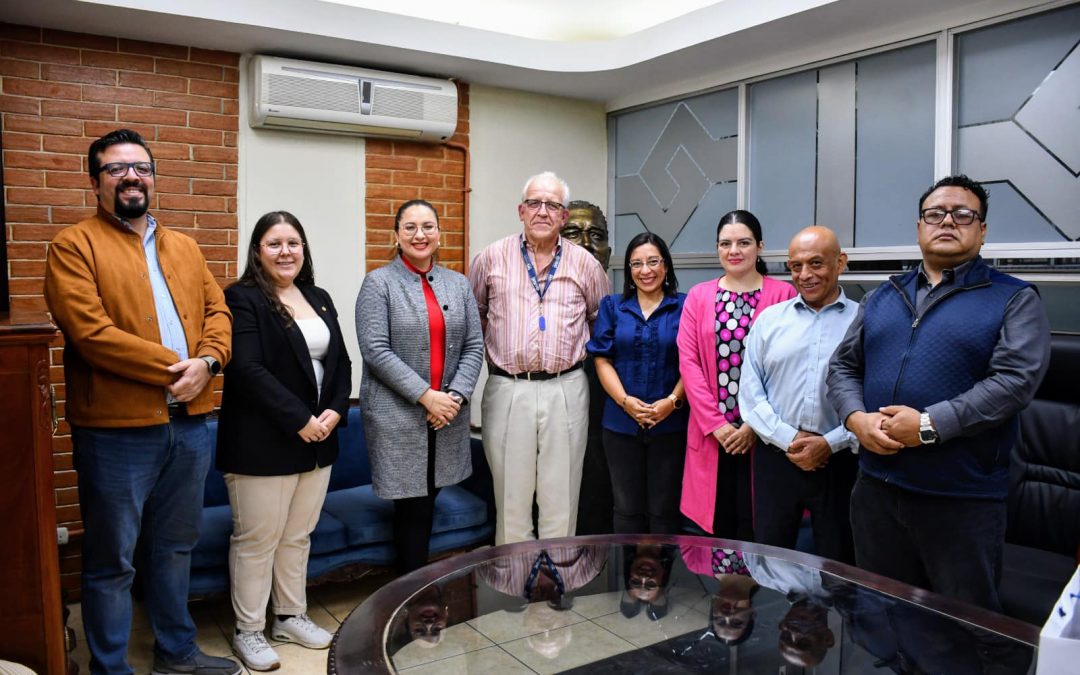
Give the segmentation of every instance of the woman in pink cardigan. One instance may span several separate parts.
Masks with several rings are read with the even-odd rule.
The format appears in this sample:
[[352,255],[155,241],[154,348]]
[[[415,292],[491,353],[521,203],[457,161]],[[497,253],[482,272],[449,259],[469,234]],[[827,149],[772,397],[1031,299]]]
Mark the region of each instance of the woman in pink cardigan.
[[753,538],[750,453],[757,439],[749,425],[743,424],[737,404],[738,382],[741,371],[744,339],[757,316],[765,307],[795,297],[796,291],[790,284],[769,278],[760,255],[763,248],[761,224],[749,211],[735,210],[722,217],[717,228],[718,256],[725,275],[692,287],[686,299],[677,339],[681,372],[690,411],[681,503],[681,511],[706,531],[718,537],[748,540]]

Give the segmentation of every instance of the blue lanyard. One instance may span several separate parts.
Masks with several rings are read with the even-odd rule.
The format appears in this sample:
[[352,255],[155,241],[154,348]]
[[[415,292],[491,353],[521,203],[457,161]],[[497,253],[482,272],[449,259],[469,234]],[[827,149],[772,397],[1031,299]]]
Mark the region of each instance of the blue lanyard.
[[559,594],[562,595],[566,592],[565,585],[561,577],[555,564],[546,551],[542,551],[538,556],[532,567],[524,589],[524,596],[527,600],[531,595],[535,583],[540,571],[541,565],[546,564],[556,584]]
[[555,275],[561,259],[561,255],[562,251],[561,246],[557,246],[556,252],[550,268],[549,273],[542,289],[539,282],[537,272],[527,252],[525,239],[522,234],[520,246],[522,254],[530,281],[540,300],[540,306],[539,329],[542,331],[546,330],[546,322],[543,307],[543,303],[544,297]]

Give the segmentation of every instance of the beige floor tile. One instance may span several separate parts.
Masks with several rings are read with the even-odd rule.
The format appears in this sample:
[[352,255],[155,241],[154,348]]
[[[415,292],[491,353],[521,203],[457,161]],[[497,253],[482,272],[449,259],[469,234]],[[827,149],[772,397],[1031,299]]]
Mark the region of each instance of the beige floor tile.
[[625,617],[620,613],[611,614],[593,619],[594,623],[638,647],[644,647],[694,631],[707,629],[708,622],[705,616],[697,612],[685,610],[671,612],[657,621],[650,620],[645,611],[632,618]]
[[529,605],[521,612],[508,612],[503,610],[471,619],[468,623],[495,643],[499,644],[543,632],[582,622],[586,619],[572,610],[560,611],[551,610],[545,603],[534,603]]
[[153,654],[154,638],[152,630],[147,628],[132,631],[128,648],[128,662],[136,673],[145,673],[151,670],[153,662]]
[[586,596],[574,596],[573,611],[587,618],[592,618],[618,612],[620,603],[621,591],[613,591]]
[[[389,572],[375,571],[355,581],[329,583],[309,589],[309,615],[320,625],[332,633],[337,631],[341,621],[356,606],[381,586],[394,578]],[[197,627],[197,642],[204,652],[217,656],[232,656],[231,637],[236,624],[228,594],[216,594],[190,603],[189,609]],[[149,672],[153,658],[153,639],[143,602],[135,602],[133,606],[132,633],[129,643],[129,662],[137,672]],[[83,630],[81,604],[74,603],[68,606],[71,610],[68,624],[76,633],[76,647],[72,657],[83,673],[89,672],[90,657]],[[317,656],[303,653],[312,651],[295,645],[300,651],[299,662],[308,665],[321,660],[321,670],[296,670],[292,672],[325,672],[326,650],[315,650]],[[268,629],[272,621],[272,616],[268,616]],[[325,605],[330,602],[333,611]]]
[[377,590],[394,579],[394,575],[386,571],[376,570],[356,580],[330,583],[308,589],[309,608],[319,604],[325,609],[339,622],[344,621],[351,611]]
[[467,624],[458,624],[448,628],[443,634],[443,640],[437,645],[428,648],[422,643],[415,641],[408,643],[392,656],[393,665],[397,669],[403,669],[448,658],[493,646],[493,642]]
[[622,653],[634,650],[635,646],[589,621],[568,626],[500,645],[503,649],[537,673],[554,673],[592,663]]
[[511,675],[528,674],[535,673],[499,647],[495,646],[406,669],[398,670],[411,675]]
[[314,650],[295,644],[288,644],[274,643],[274,648],[281,661],[281,668],[275,671],[275,675],[313,675],[327,672],[328,649]]

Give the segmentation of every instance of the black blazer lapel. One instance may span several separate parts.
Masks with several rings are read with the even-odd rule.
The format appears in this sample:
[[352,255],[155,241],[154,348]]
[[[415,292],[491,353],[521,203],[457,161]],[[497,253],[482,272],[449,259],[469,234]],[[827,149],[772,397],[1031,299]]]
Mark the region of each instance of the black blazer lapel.
[[[284,320],[280,317],[275,316],[285,332],[288,344],[292,352],[306,376],[312,391],[316,390],[316,380],[309,350],[302,332],[294,320],[289,326],[284,326]],[[301,285],[301,291],[312,305],[313,303]]]

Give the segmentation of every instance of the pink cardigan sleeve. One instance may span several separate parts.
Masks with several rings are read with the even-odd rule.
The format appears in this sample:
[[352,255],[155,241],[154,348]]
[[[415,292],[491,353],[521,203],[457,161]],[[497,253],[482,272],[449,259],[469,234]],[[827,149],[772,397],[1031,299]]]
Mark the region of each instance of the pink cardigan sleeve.
[[700,436],[708,435],[726,423],[716,404],[717,399],[715,359],[708,356],[715,351],[715,344],[708,337],[715,334],[713,329],[712,304],[717,281],[715,279],[693,286],[685,300],[677,338],[681,375],[691,412],[690,433]]

